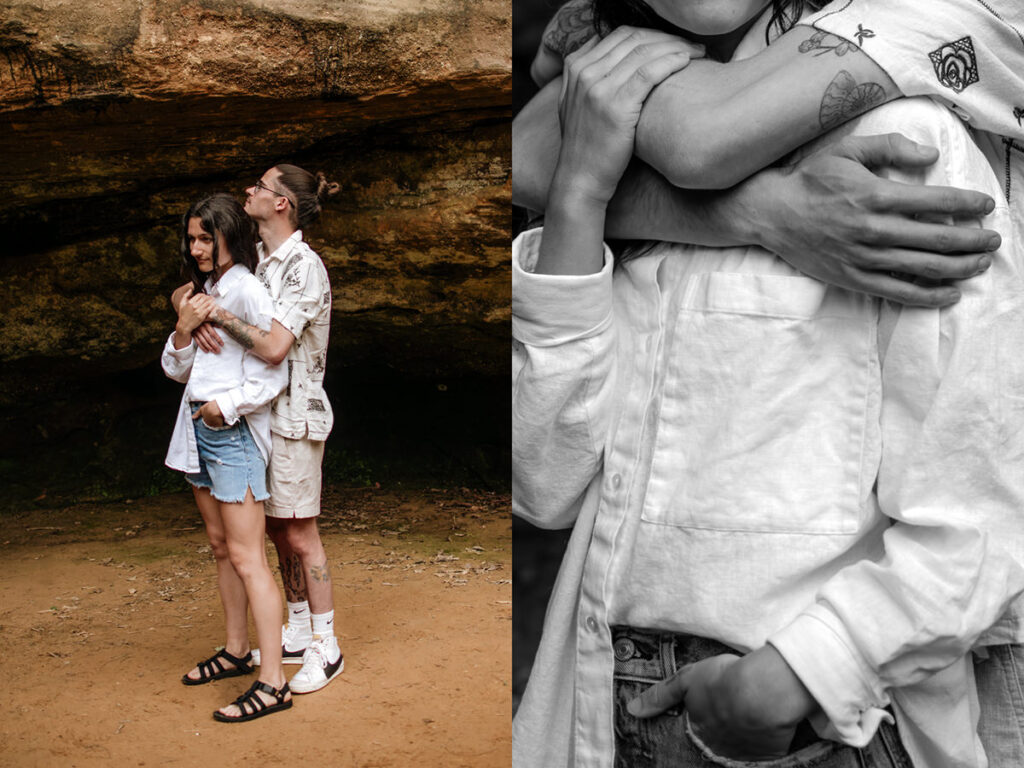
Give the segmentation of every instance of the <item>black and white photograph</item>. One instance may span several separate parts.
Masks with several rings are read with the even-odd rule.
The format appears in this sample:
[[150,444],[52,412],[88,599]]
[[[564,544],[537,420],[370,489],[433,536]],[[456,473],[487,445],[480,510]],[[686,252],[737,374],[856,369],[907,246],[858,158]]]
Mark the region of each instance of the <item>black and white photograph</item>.
[[1002,767],[1024,765],[1024,623],[1024,224],[1024,7],[1015,1],[575,0],[556,5],[516,0],[513,190],[517,235],[512,247],[512,504],[515,521],[513,766],[638,768],[659,766]]

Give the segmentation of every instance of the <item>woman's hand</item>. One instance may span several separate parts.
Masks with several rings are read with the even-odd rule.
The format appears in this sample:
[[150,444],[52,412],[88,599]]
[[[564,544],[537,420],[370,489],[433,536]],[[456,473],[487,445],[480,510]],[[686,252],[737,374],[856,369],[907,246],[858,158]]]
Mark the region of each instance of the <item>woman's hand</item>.
[[193,296],[193,290],[191,285],[183,294],[177,308],[178,312],[178,318],[175,328],[175,335],[174,344],[175,348],[180,349],[187,347],[191,342],[192,332],[206,320],[210,312],[209,308],[196,301],[204,296]]
[[603,39],[593,38],[566,58],[559,105],[559,116],[562,141],[550,193],[544,234],[535,272],[553,274],[588,274],[601,270],[604,218],[607,205],[633,154],[636,127],[644,101],[658,84],[704,53],[701,47],[665,33],[621,26]]
[[655,716],[683,702],[693,732],[710,750],[721,757],[745,761],[773,759],[787,755],[798,723],[819,708],[814,699],[775,649],[768,645],[742,658],[728,654],[711,657],[684,667],[671,677],[654,685],[628,704],[628,711],[636,717],[646,718]]
[[203,404],[192,416],[193,420],[201,418],[206,426],[214,428],[222,428],[224,425],[223,415],[216,401],[211,400]]
[[603,39],[593,38],[567,57],[559,102],[559,116],[562,138],[562,145],[554,182],[570,186],[576,195],[585,196],[602,205],[607,205],[633,154],[636,128],[644,102],[653,89],[669,76],[687,66],[692,59],[703,56],[703,47],[659,31],[620,27]]

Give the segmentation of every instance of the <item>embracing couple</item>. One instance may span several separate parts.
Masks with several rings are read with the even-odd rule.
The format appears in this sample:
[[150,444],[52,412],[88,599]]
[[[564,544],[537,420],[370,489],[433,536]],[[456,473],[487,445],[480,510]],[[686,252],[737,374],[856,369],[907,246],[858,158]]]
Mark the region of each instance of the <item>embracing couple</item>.
[[[247,190],[244,206],[229,194],[215,194],[192,205],[182,218],[180,247],[183,275],[190,281],[171,296],[179,319],[163,350],[162,366],[169,377],[186,385],[166,460],[167,466],[185,472],[203,519],[217,567],[218,585],[227,625],[224,647],[182,676],[186,686],[253,673],[260,666],[259,678],[245,693],[213,714],[221,722],[247,721],[292,706],[291,693],[309,693],[324,687],[343,670],[343,658],[335,636],[332,585],[328,560],[318,530],[323,449],[334,419],[323,385],[330,326],[331,294],[327,271],[320,258],[303,239],[301,228],[316,220],[326,200],[339,186],[293,165],[281,164],[269,169]],[[288,620],[281,628],[281,599],[266,557],[263,534],[268,533],[277,550],[287,602]],[[260,649],[250,650],[246,615],[251,607]],[[303,665],[288,683],[281,664]]]
[[513,729],[516,768],[738,765],[933,768],[1024,765],[1024,256],[1024,7],[1016,0],[836,0],[573,0],[556,15],[532,70],[542,89],[513,126],[513,191],[520,204],[545,211],[544,228],[524,232],[513,245],[513,510],[541,526],[574,528],[545,619],[544,635]]

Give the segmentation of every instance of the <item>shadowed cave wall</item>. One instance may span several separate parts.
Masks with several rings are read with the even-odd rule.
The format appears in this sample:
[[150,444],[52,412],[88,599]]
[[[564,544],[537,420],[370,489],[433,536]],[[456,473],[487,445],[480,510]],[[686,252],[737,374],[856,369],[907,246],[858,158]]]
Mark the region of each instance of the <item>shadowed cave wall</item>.
[[328,477],[339,483],[472,484],[505,489],[508,479],[508,319],[510,8],[503,2],[387,2],[96,0],[74,4],[50,1],[0,3],[0,149],[6,193],[0,200],[0,478],[8,489],[3,506],[146,493],[180,486],[180,478],[161,467],[181,387],[163,378],[157,358],[174,319],[167,297],[178,283],[177,233],[180,216],[191,200],[224,189],[238,194],[276,161],[323,171],[343,188],[315,227],[304,233],[328,266],[334,295],[327,386],[337,417],[326,460]]

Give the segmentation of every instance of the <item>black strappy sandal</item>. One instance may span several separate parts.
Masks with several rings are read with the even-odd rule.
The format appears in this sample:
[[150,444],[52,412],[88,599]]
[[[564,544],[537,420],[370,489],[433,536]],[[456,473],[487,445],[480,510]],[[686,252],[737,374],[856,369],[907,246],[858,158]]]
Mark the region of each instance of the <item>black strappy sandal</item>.
[[[222,649],[208,659],[196,663],[200,673],[200,678],[195,679],[189,678],[187,673],[182,678],[182,682],[186,685],[200,685],[216,680],[250,674],[255,670],[251,664],[253,654],[249,651],[244,658],[235,657]],[[228,669],[221,663],[222,659],[234,665],[234,669]]]
[[[284,696],[290,691],[287,682],[278,690],[269,685],[257,680],[248,690],[233,702],[242,713],[237,716],[229,716],[214,710],[213,717],[217,720],[223,722],[242,722],[258,718],[276,711],[290,708],[293,703],[291,699],[285,700]],[[261,691],[275,698],[275,703],[267,704],[257,695],[257,691]]]

